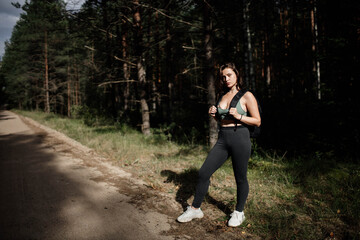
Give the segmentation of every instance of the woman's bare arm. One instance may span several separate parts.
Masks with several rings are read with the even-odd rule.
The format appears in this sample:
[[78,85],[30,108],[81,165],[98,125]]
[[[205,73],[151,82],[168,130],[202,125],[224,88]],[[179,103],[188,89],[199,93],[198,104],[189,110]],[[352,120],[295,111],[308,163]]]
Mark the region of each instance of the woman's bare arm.
[[261,125],[261,120],[260,113],[259,113],[257,101],[254,96],[251,92],[247,92],[243,97],[244,97],[246,107],[248,112],[250,116],[243,116],[237,113],[237,112],[236,108],[231,108],[229,112],[235,118],[248,125],[259,126]]

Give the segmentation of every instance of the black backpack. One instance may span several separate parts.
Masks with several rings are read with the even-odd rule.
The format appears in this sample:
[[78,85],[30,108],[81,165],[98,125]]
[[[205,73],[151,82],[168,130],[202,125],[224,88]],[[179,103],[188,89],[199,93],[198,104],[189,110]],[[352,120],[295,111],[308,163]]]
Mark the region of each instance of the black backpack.
[[[238,92],[233,98],[230,103],[229,109],[232,108],[236,108],[236,106],[238,102],[241,98],[247,91],[248,90],[241,91],[243,90],[239,90]],[[250,135],[251,138],[255,138],[259,136],[261,131],[260,127],[243,124],[245,126],[249,129]],[[262,114],[262,110],[261,107],[257,98],[255,97],[256,100],[258,105],[258,108],[260,116],[260,118]],[[239,123],[239,120],[235,120],[235,127],[234,131],[236,131],[237,127],[237,123]],[[218,103],[217,104],[218,106]]]

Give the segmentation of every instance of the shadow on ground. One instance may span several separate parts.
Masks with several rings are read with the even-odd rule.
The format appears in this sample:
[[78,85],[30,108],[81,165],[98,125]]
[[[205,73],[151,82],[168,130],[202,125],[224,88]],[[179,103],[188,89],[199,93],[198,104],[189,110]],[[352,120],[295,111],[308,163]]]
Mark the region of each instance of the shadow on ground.
[[[133,206],[127,203],[129,198],[108,187],[103,187],[104,183],[96,183],[90,179],[100,175],[96,172],[91,172],[78,160],[69,160],[70,156],[60,156],[52,150],[61,142],[49,143],[45,134],[33,134],[29,131],[19,134],[0,135],[0,233],[1,239],[160,239],[160,237],[150,233],[144,225],[138,225],[138,218],[142,217]],[[1,116],[1,120],[7,121],[12,119],[12,117]]]
[[[179,173],[169,170],[165,170],[161,171],[161,176],[168,178],[164,181],[168,183],[171,182],[177,186],[178,186],[178,190],[176,194],[176,201],[181,204],[182,208],[185,210],[188,205],[188,201],[195,193],[198,176],[198,169],[194,168],[190,168],[183,171],[183,172]],[[232,211],[232,206],[229,205],[217,200],[208,194],[205,196],[205,201],[213,205],[223,212],[228,216]]]

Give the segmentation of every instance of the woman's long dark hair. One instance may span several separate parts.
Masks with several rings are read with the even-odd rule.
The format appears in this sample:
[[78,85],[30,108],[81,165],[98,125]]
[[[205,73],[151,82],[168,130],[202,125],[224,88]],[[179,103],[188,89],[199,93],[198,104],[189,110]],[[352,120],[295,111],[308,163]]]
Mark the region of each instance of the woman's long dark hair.
[[224,69],[228,68],[233,70],[236,75],[237,79],[237,86],[238,90],[246,88],[245,87],[241,77],[240,76],[239,72],[236,67],[234,63],[228,62],[230,63],[226,63],[219,68],[218,76],[216,82],[216,94],[218,97],[222,95],[228,91],[229,90],[226,85],[224,81],[223,82],[223,77],[222,73]]

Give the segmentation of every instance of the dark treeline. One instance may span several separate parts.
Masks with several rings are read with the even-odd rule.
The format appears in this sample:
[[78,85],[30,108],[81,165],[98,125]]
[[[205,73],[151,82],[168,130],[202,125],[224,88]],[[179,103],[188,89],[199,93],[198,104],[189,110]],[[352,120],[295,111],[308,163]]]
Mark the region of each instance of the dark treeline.
[[32,0],[21,6],[13,3],[14,7],[21,7],[24,12],[14,28],[11,39],[7,42],[0,73],[1,103],[15,108],[43,110],[73,117],[83,117],[88,124],[97,125],[102,118],[134,126],[147,135],[156,129],[179,141],[213,143],[216,135],[216,123],[207,116],[208,106],[216,102],[215,81],[219,65],[230,61],[236,63],[248,88],[257,96],[263,108],[262,135],[257,141],[261,147],[281,150],[296,154],[315,153],[340,156],[344,159],[359,159],[356,147],[360,146],[358,121],[359,107],[359,86],[360,2],[347,0],[342,1],[312,0],[244,0],[240,1],[226,0],[219,1],[209,0],[87,0],[79,10],[69,10],[63,1],[49,0]]

